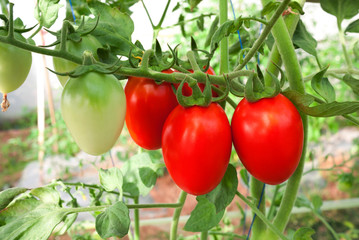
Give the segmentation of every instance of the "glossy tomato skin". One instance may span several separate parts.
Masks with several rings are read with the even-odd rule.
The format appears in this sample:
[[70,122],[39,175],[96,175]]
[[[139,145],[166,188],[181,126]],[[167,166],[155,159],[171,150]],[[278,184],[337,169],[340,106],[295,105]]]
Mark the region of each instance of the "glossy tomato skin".
[[[66,43],[66,50],[71,53],[80,57],[82,56],[82,55],[85,50],[90,51],[93,53],[95,59],[98,60],[97,51],[97,49],[102,47],[101,43],[93,36],[91,35],[86,35],[81,37],[81,41],[80,42],[76,42],[68,40]],[[69,72],[75,69],[75,68],[79,65],[75,63],[61,58],[53,57],[54,70],[61,73]],[[68,76],[63,76],[57,75],[58,78],[60,82],[64,88],[65,84],[69,78]],[[60,47],[60,45],[58,45],[54,48],[58,50]]]
[[92,155],[100,155],[109,151],[113,146],[117,140],[122,130],[124,124],[126,109],[126,100],[124,92],[121,85],[113,75],[107,75],[94,72],[90,72],[77,78],[70,78],[63,89],[61,101],[61,109],[64,120],[71,134],[78,145],[82,150]]
[[[192,89],[193,88],[189,87],[188,83],[184,83],[182,90],[182,94],[185,96],[191,96],[192,94]],[[212,75],[216,75],[214,69],[211,67],[210,66],[206,72],[206,74]],[[200,88],[203,93],[204,87],[205,89],[205,84],[203,83],[198,83],[198,85]],[[212,96],[214,97],[218,97],[218,94],[212,90]],[[181,84],[174,84],[175,88],[178,89],[178,86]],[[193,70],[187,70],[192,73],[193,73]]]
[[304,135],[303,130],[303,126],[300,115],[294,105],[284,96],[280,94],[273,98],[262,99],[255,103],[251,103],[244,99],[239,103],[234,113],[231,124],[234,146],[241,161],[250,174],[259,180],[265,183],[274,185],[279,184],[285,181],[293,174],[299,163],[302,152]]
[[165,163],[170,174],[175,183],[183,190],[188,193],[195,195],[203,195],[213,190],[220,182],[224,175],[228,165],[230,157],[232,144],[231,131],[228,119],[223,109],[216,103],[212,103],[207,107],[194,106],[188,108],[178,105],[171,113],[168,117],[163,128],[162,139],[162,150]]
[[[170,83],[165,82],[159,85],[154,80],[146,78],[136,77],[129,77],[128,81],[125,87],[125,91],[127,103],[126,122],[127,127],[132,138],[137,144],[143,148],[150,150],[153,150],[161,148],[161,140],[163,124],[170,113],[178,104],[175,94]],[[172,70],[166,70],[165,73],[172,73]]]
[[[30,52],[8,44],[0,43],[0,93],[8,93],[13,91],[20,87],[26,79],[30,70],[32,62],[32,57]],[[0,31],[0,35],[4,35],[4,33]]]

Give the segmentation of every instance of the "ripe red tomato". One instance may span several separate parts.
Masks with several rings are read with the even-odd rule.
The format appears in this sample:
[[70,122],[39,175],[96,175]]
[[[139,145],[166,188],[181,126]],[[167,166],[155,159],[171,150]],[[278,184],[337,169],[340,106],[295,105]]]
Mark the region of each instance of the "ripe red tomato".
[[232,133],[234,146],[241,161],[246,169],[257,179],[265,183],[274,185],[282,183],[290,177],[297,167],[302,153],[304,135],[303,130],[303,126],[300,115],[294,105],[284,96],[280,94],[273,98],[262,99],[255,103],[251,103],[244,99],[239,103],[234,113],[232,120]]
[[220,182],[224,175],[230,158],[232,142],[230,125],[227,117],[223,109],[216,103],[212,103],[207,107],[194,106],[188,108],[178,105],[171,113],[164,124],[162,136],[162,150],[165,163],[170,174],[175,183],[182,189],[188,193],[195,195],[202,195],[207,193],[214,189]]
[[[178,104],[175,94],[170,83],[163,83],[159,85],[153,80],[145,78],[135,77],[129,77],[128,81],[125,87],[125,91],[127,104],[126,121],[126,125],[133,140],[141,147],[149,150],[153,150],[161,148],[161,138],[163,125],[167,117],[170,113]],[[165,73],[172,73],[172,70],[166,70]]]
[[[188,83],[184,83],[182,90],[182,94],[185,96],[191,96],[192,94],[192,89],[193,88],[189,87]],[[206,73],[210,75],[216,75],[212,67],[209,67]],[[198,85],[200,88],[203,93],[204,87],[205,89],[205,84],[203,83],[198,83]],[[214,97],[218,97],[218,94],[212,90],[212,96]],[[178,86],[181,84],[174,84],[175,88],[178,89]],[[193,73],[193,70],[189,70],[189,72]],[[218,85],[214,85],[217,86],[218,88]]]

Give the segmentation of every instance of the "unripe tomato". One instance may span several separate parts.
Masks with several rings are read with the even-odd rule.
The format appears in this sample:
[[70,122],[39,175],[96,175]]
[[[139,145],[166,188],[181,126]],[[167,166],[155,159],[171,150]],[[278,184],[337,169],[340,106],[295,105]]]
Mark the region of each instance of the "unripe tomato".
[[31,66],[32,60],[31,52],[27,51],[11,45],[3,43],[0,43],[0,93],[8,93],[13,91],[20,87],[26,79],[30,70]]
[[294,105],[284,96],[280,94],[275,97],[262,99],[254,103],[251,103],[244,99],[239,103],[234,113],[231,124],[232,128],[233,142],[238,155],[245,168],[257,179],[268,184],[280,184],[289,178],[297,168],[302,152],[304,135],[303,130],[303,126],[300,115]]
[[[76,55],[80,57],[81,57],[83,53],[85,50],[90,51],[93,53],[95,59],[98,60],[97,51],[97,49],[102,47],[101,43],[93,36],[91,35],[86,35],[81,37],[81,41],[80,42],[76,42],[68,40],[66,43],[66,50],[72,54]],[[54,70],[60,73],[70,72],[71,71],[75,69],[75,68],[79,65],[75,63],[61,58],[53,57]],[[57,75],[58,78],[62,86],[64,87],[66,82],[69,78],[68,76],[63,76]],[[60,48],[60,44],[56,45],[55,49],[59,49]]]
[[[192,89],[193,88],[189,87],[188,83],[184,83],[182,90],[182,94],[185,96],[191,96],[192,94]],[[211,67],[210,66],[206,72],[206,74],[212,75],[216,75],[213,68]],[[203,83],[198,83],[198,85],[202,92],[203,92],[204,88],[205,88],[205,84]],[[212,96],[214,97],[218,97],[218,94],[212,90]],[[178,89],[178,86],[181,84],[174,84],[175,88]],[[189,72],[193,73],[193,70],[189,70]],[[216,84],[215,86],[217,86]]]
[[[178,104],[176,97],[172,88],[171,84],[166,82],[158,84],[153,80],[147,78],[137,77],[129,77],[125,89],[127,106],[126,119],[126,125],[133,140],[141,147],[149,150],[153,150],[161,148],[161,140],[163,124],[170,113]],[[172,70],[166,70],[165,73],[172,73]]]
[[121,85],[113,75],[107,75],[94,72],[89,72],[77,78],[70,78],[63,90],[61,101],[61,109],[64,120],[69,130],[79,147],[84,151],[92,155],[100,155],[107,152],[113,147],[121,132],[124,124],[126,109],[126,100],[124,92]]
[[228,165],[230,157],[232,144],[231,131],[228,119],[223,109],[216,103],[212,103],[207,107],[194,106],[187,108],[179,105],[171,112],[166,121],[163,128],[162,139],[162,150],[165,163],[168,170],[173,180],[180,188],[188,193],[195,195],[203,195],[213,190],[220,182],[224,175]]

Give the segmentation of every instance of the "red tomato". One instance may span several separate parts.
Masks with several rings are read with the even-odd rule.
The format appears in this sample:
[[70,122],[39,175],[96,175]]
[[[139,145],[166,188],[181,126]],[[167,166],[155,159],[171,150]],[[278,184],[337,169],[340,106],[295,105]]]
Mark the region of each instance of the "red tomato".
[[[191,96],[192,94],[192,89],[193,88],[189,87],[188,83],[185,83],[182,89],[182,94],[185,96]],[[209,67],[206,73],[210,75],[216,75],[212,67]],[[198,83],[198,85],[200,88],[203,93],[204,87],[205,89],[205,84],[203,83]],[[218,97],[218,94],[212,90],[212,96],[214,97]],[[178,89],[178,86],[181,84],[174,84],[175,88]],[[189,72],[193,73],[193,70],[189,70]],[[218,85],[214,85],[217,86],[218,88]]]
[[[171,84],[165,82],[159,85],[154,80],[138,77],[129,77],[125,89],[127,105],[126,116],[126,125],[133,140],[141,147],[149,150],[153,150],[161,148],[161,138],[163,125],[167,117],[170,113],[178,104],[177,100],[172,88]],[[166,70],[165,73],[172,73],[172,70]]]
[[294,105],[284,96],[280,94],[273,98],[262,99],[255,103],[251,103],[244,99],[239,103],[234,113],[232,120],[232,133],[234,146],[241,161],[246,169],[257,179],[265,183],[274,185],[279,184],[287,180],[293,173],[297,167],[302,153],[304,135],[303,130],[303,126],[300,115]]
[[202,195],[207,193],[214,189],[220,182],[224,175],[230,158],[232,142],[230,125],[227,117],[223,109],[216,103],[212,103],[207,107],[194,106],[188,108],[178,105],[171,113],[164,124],[162,136],[162,150],[165,163],[170,174],[175,183],[182,189],[188,193],[195,195]]

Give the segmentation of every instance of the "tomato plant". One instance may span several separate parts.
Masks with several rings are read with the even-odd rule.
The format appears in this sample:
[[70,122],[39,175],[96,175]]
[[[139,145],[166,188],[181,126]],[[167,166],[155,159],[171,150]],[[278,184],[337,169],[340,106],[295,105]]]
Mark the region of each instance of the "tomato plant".
[[[81,57],[84,51],[87,50],[92,52],[96,60],[97,59],[98,61],[97,50],[97,49],[101,47],[102,46],[100,42],[93,36],[89,34],[88,35],[82,36],[80,40],[78,42],[70,40],[66,40],[66,50],[71,53],[73,54]],[[66,60],[61,58],[54,57],[53,60],[54,68],[56,72],[62,73],[69,72],[75,69],[79,65],[71,61]],[[64,87],[69,77],[65,76],[57,75],[57,77],[59,80],[62,86]],[[60,46],[61,45],[56,45],[55,49],[59,50]]]
[[275,97],[263,99],[253,103],[249,102],[244,98],[238,105],[234,112],[231,124],[234,146],[242,163],[249,172],[256,178],[264,183],[273,184],[280,184],[289,178],[297,168],[301,156],[303,145],[303,126],[301,118],[295,106],[283,95],[280,94]]
[[[5,43],[0,43],[0,93],[8,93],[13,91],[20,87],[26,79],[28,74],[30,70],[32,61],[31,52],[27,51]],[[0,32],[0,35],[2,35],[2,32]]]
[[110,150],[117,140],[122,130],[125,121],[126,103],[125,95],[121,85],[114,76],[102,74],[94,72],[90,72],[77,78],[70,78],[65,86],[62,93],[61,104],[61,109],[63,117],[68,128],[76,142],[83,151],[93,155],[100,155]]
[[[128,81],[125,87],[126,101],[127,106],[126,115],[126,125],[133,140],[140,146],[146,149],[153,150],[161,148],[161,144],[162,128],[167,117],[170,113],[178,104],[175,94],[170,83],[165,82],[160,84],[155,82],[156,81],[147,78],[129,77]],[[171,73],[171,70],[166,70],[165,73]]]
[[186,108],[180,105],[175,108],[168,117],[163,127],[162,144],[162,150],[165,163],[168,170],[175,183],[182,189],[187,192],[194,195],[200,195],[208,193],[218,185],[222,178],[227,168],[231,151],[232,141],[230,127],[226,114],[218,104],[214,103],[207,107],[201,107],[197,106]]

